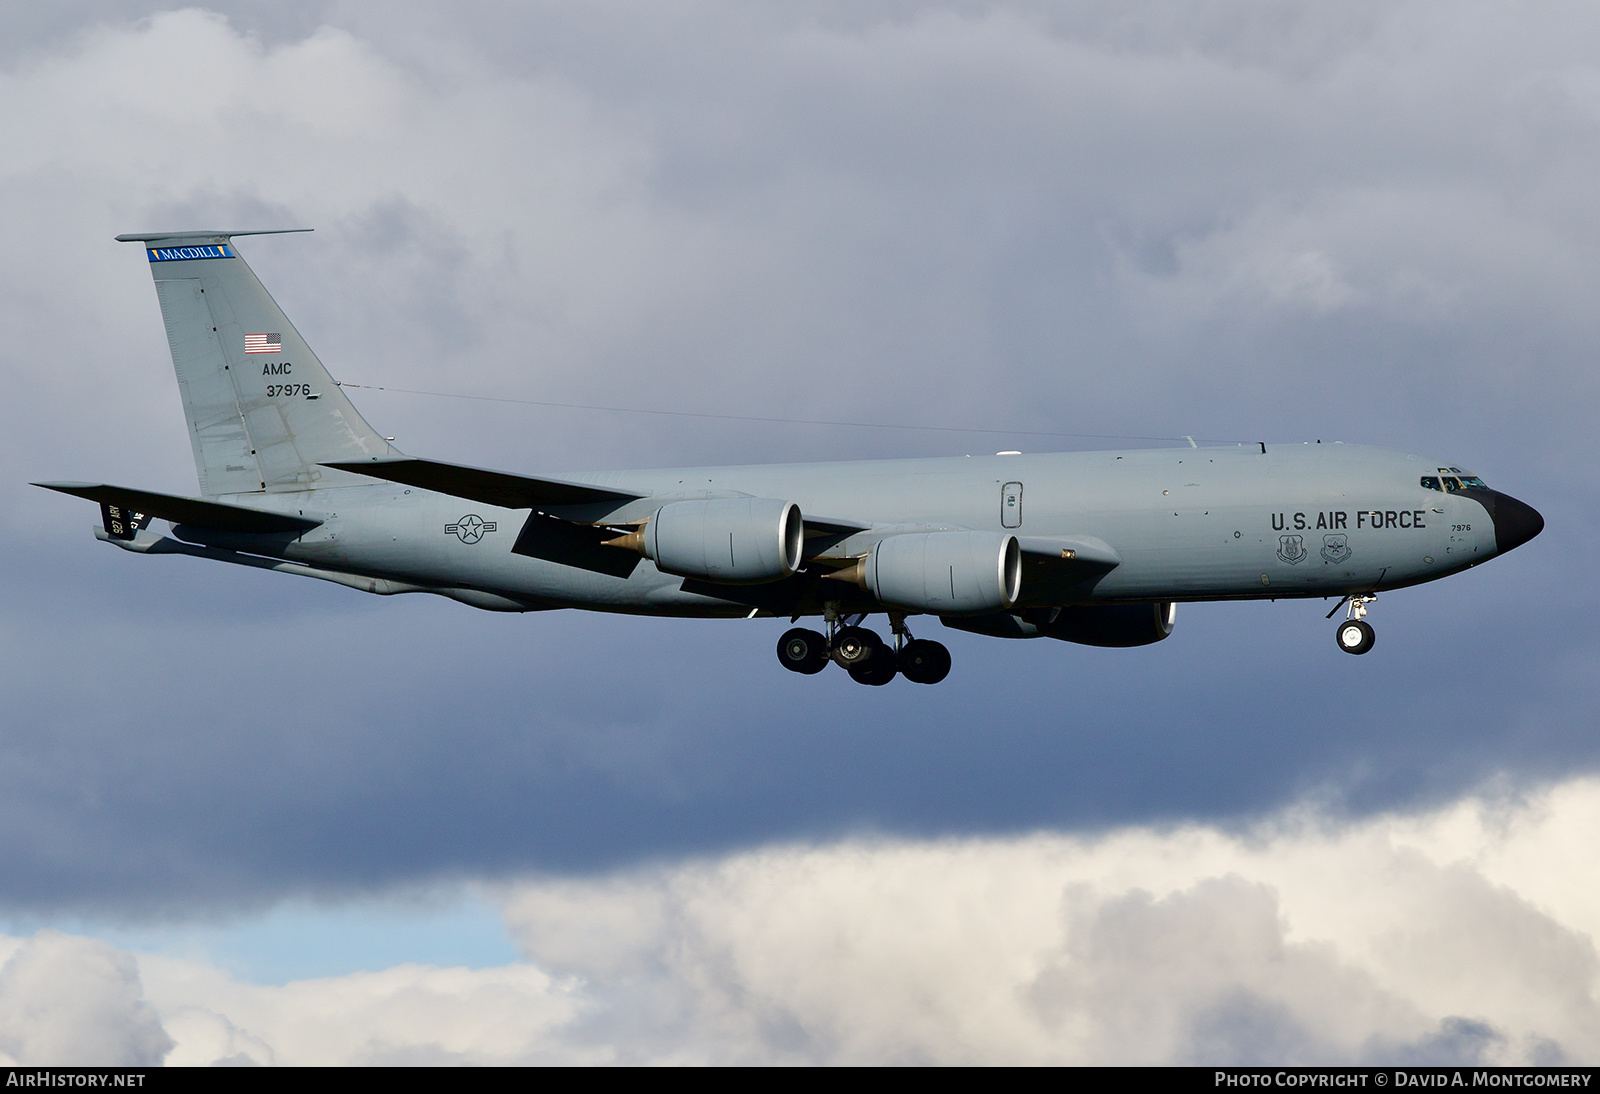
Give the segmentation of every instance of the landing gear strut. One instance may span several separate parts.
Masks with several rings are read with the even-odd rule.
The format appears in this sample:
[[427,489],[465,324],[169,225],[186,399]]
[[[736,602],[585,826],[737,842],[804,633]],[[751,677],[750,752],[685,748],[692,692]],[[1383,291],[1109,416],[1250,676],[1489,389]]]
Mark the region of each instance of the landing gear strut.
[[784,633],[777,646],[778,660],[790,671],[808,675],[821,672],[830,660],[843,667],[856,682],[871,686],[884,686],[900,674],[915,683],[932,684],[942,681],[950,672],[951,660],[948,650],[938,642],[914,639],[905,625],[904,616],[894,613],[890,619],[895,645],[888,645],[873,631],[860,626],[865,613],[842,619],[831,604],[825,615],[828,635],[804,628],[794,628]]
[[1364,654],[1373,648],[1375,640],[1375,630],[1364,618],[1368,610],[1367,605],[1377,599],[1376,594],[1351,595],[1347,599],[1348,606],[1347,619],[1336,629],[1336,643],[1343,652],[1357,655]]

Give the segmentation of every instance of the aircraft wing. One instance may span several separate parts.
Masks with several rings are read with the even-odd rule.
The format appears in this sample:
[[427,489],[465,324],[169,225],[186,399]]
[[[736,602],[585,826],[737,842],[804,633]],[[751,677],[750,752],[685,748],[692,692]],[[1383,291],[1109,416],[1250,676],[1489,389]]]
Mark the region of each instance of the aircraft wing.
[[802,514],[806,536],[837,536],[841,538],[870,529],[872,524],[851,520],[827,517],[820,518]]
[[138,490],[112,485],[75,482],[41,482],[34,485],[172,522],[240,533],[301,533],[322,524],[320,520],[213,501]]
[[[374,457],[367,460],[334,462],[325,466],[409,485],[505,508],[543,508],[601,503],[620,504],[649,496],[635,492],[544,477],[533,477],[409,457]],[[871,528],[871,524],[846,519],[803,517],[807,537],[844,537]]]
[[1036,604],[1049,604],[1075,599],[1074,590],[1105,575],[1122,563],[1121,557],[1107,542],[1091,536],[1068,535],[1064,536],[1018,536],[1018,544],[1021,550],[1023,601]]
[[599,487],[552,478],[532,477],[417,458],[381,456],[365,460],[331,462],[324,466],[404,484],[504,508],[514,509],[577,505],[600,502],[619,504],[645,496],[629,491]]

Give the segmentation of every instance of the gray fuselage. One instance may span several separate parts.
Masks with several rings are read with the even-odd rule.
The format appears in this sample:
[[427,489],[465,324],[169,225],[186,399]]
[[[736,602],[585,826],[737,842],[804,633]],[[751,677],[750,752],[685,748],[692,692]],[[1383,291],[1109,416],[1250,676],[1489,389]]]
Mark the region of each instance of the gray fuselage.
[[[966,529],[1008,531],[1018,536],[1091,536],[1112,546],[1121,564],[1074,593],[1074,603],[1344,596],[1396,588],[1448,576],[1522,543],[1502,512],[1498,541],[1494,504],[1531,509],[1491,490],[1447,492],[1419,485],[1444,465],[1418,456],[1364,445],[1304,444],[675,469],[566,475],[564,479],[648,495],[639,503],[549,509],[563,523],[626,524],[675,499],[744,495],[795,501],[808,519],[853,521],[868,528],[830,542],[821,554],[830,559],[866,554],[883,537],[912,530]],[[550,519],[524,509],[505,509],[387,482],[241,497],[258,508],[315,516],[324,523],[301,536],[276,541],[179,526],[180,539],[273,556],[330,571],[381,578],[429,590],[475,590],[525,605],[688,616],[815,613],[842,593],[840,582],[820,586],[806,571],[773,585],[716,587],[668,574],[636,555],[608,572],[512,550],[528,523]],[[1025,586],[1019,604],[1037,602]]]

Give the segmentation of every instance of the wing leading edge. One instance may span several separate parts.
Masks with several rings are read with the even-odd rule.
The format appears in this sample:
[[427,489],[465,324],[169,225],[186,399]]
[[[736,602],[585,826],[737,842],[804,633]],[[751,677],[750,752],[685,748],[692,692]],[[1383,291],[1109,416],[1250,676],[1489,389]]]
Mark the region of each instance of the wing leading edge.
[[[547,477],[527,476],[412,457],[377,457],[367,460],[335,462],[325,466],[506,508],[542,509],[597,504],[620,505],[650,497],[636,492]],[[871,528],[869,523],[837,518],[803,517],[807,538],[841,538]]]
[[603,503],[621,504],[644,497],[638,493],[543,477],[533,477],[411,457],[374,457],[368,460],[344,461],[324,464],[329,467],[511,509]]

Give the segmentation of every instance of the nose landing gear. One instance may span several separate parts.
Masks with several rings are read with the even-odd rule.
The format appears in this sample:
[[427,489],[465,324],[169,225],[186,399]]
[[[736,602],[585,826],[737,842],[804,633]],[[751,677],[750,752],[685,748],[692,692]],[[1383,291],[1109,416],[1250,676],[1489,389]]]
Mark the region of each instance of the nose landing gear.
[[794,628],[784,633],[777,646],[778,660],[790,671],[808,675],[821,672],[830,660],[840,665],[856,682],[870,686],[884,686],[900,674],[915,683],[934,684],[943,680],[950,671],[951,659],[947,648],[935,641],[914,639],[905,625],[903,616],[891,615],[894,645],[887,644],[874,632],[859,625],[865,617],[861,614],[844,621],[832,610],[826,615],[828,636],[806,628]]
[[1375,644],[1375,630],[1364,618],[1368,610],[1367,605],[1377,599],[1375,594],[1347,596],[1348,609],[1347,618],[1336,630],[1336,643],[1342,651],[1355,655],[1366,654]]

